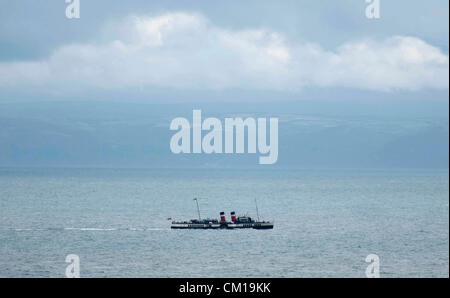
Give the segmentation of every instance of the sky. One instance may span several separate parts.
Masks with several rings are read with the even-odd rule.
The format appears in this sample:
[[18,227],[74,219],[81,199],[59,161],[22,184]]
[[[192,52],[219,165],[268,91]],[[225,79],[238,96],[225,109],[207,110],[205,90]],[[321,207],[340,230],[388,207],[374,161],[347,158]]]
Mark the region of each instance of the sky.
[[257,1],[168,0],[162,1],[80,0],[80,19],[67,19],[65,0],[32,1],[28,0],[0,0],[0,166],[199,167],[223,167],[258,166],[253,156],[200,156],[195,158],[171,154],[169,148],[171,119],[178,117],[192,118],[192,109],[202,109],[203,113],[220,119],[240,115],[279,118],[280,140],[279,158],[275,167],[366,168],[448,168],[449,136],[449,1],[380,0],[380,19],[367,19],[365,0],[345,0],[315,1],[311,0]]
[[65,14],[66,4],[63,0],[40,1],[1,1],[0,22],[0,101],[56,99],[93,99],[124,98],[152,101],[241,100],[257,100],[261,93],[264,100],[307,99],[316,96],[326,97],[330,92],[337,98],[396,97],[419,99],[428,98],[448,100],[449,63],[448,48],[448,1],[381,1],[381,19],[367,19],[365,12],[367,4],[364,0],[313,1],[120,1],[116,0],[80,1],[80,19],[68,19]]

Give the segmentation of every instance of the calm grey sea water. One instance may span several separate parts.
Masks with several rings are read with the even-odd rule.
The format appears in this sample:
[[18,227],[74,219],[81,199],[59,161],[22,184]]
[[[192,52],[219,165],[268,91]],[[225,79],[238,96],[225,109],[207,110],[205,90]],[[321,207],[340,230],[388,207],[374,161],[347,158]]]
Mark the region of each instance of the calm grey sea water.
[[[65,258],[67,254],[77,254],[81,259],[81,277],[365,277],[365,257],[372,252],[380,257],[382,277],[449,277],[449,171],[249,171],[189,170],[49,169],[0,169],[0,277],[64,277],[66,265]],[[261,215],[265,219],[275,219],[275,229],[266,231],[244,230],[195,231],[171,230],[168,218],[187,219],[196,217],[196,208],[192,197],[199,197],[202,216],[218,217],[220,211],[243,213],[255,215],[254,198],[257,198]]]

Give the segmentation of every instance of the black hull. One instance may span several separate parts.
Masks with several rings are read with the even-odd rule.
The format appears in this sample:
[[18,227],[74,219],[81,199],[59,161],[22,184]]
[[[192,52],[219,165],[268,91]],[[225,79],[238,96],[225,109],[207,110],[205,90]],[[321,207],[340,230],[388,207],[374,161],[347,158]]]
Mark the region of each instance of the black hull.
[[262,229],[260,230],[273,229],[274,228],[273,225],[271,226],[267,226],[257,227],[253,227],[253,229]]
[[185,223],[181,223],[173,222],[171,228],[172,229],[189,229],[206,230],[210,229],[214,230],[223,229],[228,229],[232,230],[237,229],[251,229],[264,230],[273,229],[274,227],[273,223],[269,222],[245,223],[232,223],[210,224],[199,224]]

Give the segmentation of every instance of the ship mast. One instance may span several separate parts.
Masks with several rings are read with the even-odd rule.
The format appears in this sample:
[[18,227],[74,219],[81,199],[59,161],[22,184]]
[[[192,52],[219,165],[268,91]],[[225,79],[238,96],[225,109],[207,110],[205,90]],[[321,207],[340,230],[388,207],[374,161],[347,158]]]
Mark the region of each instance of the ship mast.
[[255,199],[255,203],[257,215],[258,221],[260,220],[258,207],[256,197]]
[[197,208],[199,220],[201,220],[200,211],[199,207],[198,200],[199,199],[195,198],[192,200],[196,201]]

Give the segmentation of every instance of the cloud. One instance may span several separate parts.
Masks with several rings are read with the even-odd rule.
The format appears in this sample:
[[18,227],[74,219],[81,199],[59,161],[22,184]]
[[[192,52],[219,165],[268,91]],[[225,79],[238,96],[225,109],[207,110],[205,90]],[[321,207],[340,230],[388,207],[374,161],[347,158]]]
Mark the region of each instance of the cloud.
[[439,89],[449,89],[449,57],[439,49],[415,37],[396,36],[380,41],[369,39],[344,43],[333,51],[326,50],[317,43],[292,43],[280,33],[267,29],[233,30],[216,26],[200,14],[178,12],[149,17],[145,16],[131,16],[116,24],[110,24],[97,43],[72,44],[57,48],[47,59],[40,61],[6,62],[0,64],[0,90],[23,91],[45,94],[74,94],[80,90],[113,91],[128,91],[144,87],[163,87],[202,90],[233,88],[300,91],[304,86],[327,87],[343,87],[377,91],[407,90],[412,91],[428,88]]

